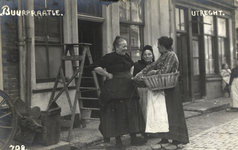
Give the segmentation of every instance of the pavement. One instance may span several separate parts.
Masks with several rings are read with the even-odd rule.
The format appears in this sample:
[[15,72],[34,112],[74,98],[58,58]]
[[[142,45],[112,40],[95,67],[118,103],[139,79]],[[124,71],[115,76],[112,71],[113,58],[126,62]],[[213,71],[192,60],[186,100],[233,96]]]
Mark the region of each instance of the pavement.
[[[95,120],[91,120],[86,126],[85,128],[75,128],[72,133],[72,139],[70,143],[66,141],[68,135],[68,131],[62,131],[60,136],[60,140],[58,144],[48,146],[37,144],[26,145],[27,150],[78,150],[88,145],[102,141],[104,140],[101,134],[98,129],[99,121]],[[238,131],[238,119],[233,122],[229,122],[225,125],[220,126],[222,127],[212,129],[208,131],[205,131],[191,138],[190,139],[190,143],[186,145],[183,149],[188,150],[209,150],[216,149],[216,147],[214,148],[213,144],[220,141],[224,142],[228,141],[226,139],[232,137],[234,144],[228,144],[228,147],[224,147],[227,148],[232,149],[234,145],[238,147],[237,143],[238,139],[237,133],[234,133],[234,131]],[[183,103],[185,118],[189,118],[198,116],[207,113],[220,110],[229,107],[230,98],[224,97],[220,97],[215,99],[209,100],[199,100],[192,102]],[[214,141],[203,139],[204,135],[207,137],[214,136]],[[205,148],[200,146],[205,144],[203,142],[207,143]],[[220,149],[218,150],[222,150],[223,147],[217,144]]]
[[190,138],[190,143],[186,144],[187,145],[183,147],[183,150],[238,150],[238,119],[235,119],[231,121],[213,128],[206,130]]

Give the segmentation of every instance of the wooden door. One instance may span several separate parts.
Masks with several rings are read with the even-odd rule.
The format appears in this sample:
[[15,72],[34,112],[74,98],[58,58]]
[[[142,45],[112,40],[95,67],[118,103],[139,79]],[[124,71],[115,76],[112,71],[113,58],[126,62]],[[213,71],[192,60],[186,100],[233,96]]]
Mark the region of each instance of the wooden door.
[[192,51],[193,63],[191,68],[193,73],[193,96],[195,100],[197,99],[201,99],[202,97],[202,91],[201,86],[202,88],[202,80],[200,68],[201,66],[200,52],[201,48],[201,41],[198,36],[193,36],[192,41],[192,49],[193,47]]
[[188,67],[188,47],[187,38],[186,34],[177,34],[177,51],[179,62],[179,69],[180,73],[179,80],[180,92],[182,97],[182,101],[184,102],[191,101],[191,97],[189,93],[189,84]]

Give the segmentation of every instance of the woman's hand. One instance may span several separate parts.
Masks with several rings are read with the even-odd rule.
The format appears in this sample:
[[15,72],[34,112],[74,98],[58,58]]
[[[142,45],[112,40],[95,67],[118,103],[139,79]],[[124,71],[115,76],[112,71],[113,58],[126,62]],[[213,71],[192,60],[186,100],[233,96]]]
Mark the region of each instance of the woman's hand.
[[156,75],[157,74],[157,70],[152,70],[148,72],[147,75],[147,76]]
[[230,92],[231,90],[231,86],[229,84],[228,89]]
[[112,79],[113,78],[113,74],[109,73],[108,72],[106,76],[108,80],[109,79]]
[[136,79],[141,80],[142,76],[143,78],[143,74],[144,73],[140,72],[138,73],[137,73],[135,77]]

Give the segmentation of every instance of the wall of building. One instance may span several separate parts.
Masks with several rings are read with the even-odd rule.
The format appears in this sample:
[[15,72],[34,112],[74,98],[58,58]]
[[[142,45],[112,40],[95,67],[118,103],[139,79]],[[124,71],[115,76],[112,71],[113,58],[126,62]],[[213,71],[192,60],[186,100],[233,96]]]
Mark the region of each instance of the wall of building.
[[[168,36],[173,38],[174,40],[175,41],[174,36],[175,38],[173,15],[173,5],[171,1],[172,0],[154,0],[152,1],[145,1],[144,16],[145,21],[144,32],[144,45],[151,45],[153,48],[156,59],[160,56],[157,46],[157,39],[162,36]],[[176,47],[175,42],[174,43],[173,47]]]
[[[0,16],[1,18],[1,39],[2,59],[2,67],[3,77],[2,75],[3,81],[3,89],[8,95],[9,93],[10,98],[14,100],[15,98],[20,96],[19,87],[19,57],[18,44],[17,46],[18,41],[17,18],[16,16],[10,16],[3,15],[5,16]],[[3,4],[10,7],[10,9],[17,9],[17,2],[15,1],[7,1]]]

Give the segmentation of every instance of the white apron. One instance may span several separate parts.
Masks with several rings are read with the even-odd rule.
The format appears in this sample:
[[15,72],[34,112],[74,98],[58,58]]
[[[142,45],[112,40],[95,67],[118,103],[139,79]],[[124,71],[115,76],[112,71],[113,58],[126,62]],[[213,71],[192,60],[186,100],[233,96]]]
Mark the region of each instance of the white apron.
[[232,82],[231,88],[231,92],[232,106],[230,107],[238,108],[238,78],[234,78]]
[[143,114],[145,119],[146,125],[146,127],[145,132],[148,133],[167,132],[169,131],[168,115],[167,113],[166,104],[165,100],[164,91],[151,91],[147,89],[149,88],[138,88],[140,94],[141,100],[140,98],[140,102],[142,109]]

